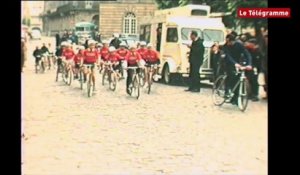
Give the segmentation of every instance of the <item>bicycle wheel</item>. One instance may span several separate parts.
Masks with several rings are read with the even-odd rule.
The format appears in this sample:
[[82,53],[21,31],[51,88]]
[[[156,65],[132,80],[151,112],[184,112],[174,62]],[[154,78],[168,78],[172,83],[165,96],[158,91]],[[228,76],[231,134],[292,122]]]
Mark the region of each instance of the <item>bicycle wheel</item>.
[[110,76],[109,81],[110,79],[109,84],[109,86],[110,90],[115,91],[116,90],[117,82],[117,76],[115,72],[111,73]]
[[137,98],[135,99],[138,99],[140,95],[140,84],[138,75],[136,75],[133,80],[132,83],[132,88],[131,95],[135,97]]
[[152,74],[152,72],[149,72],[148,81],[148,94],[150,94],[151,90],[152,82],[152,77],[153,79]]
[[83,87],[83,82],[84,80],[83,79],[84,75],[83,77],[83,72],[81,70],[79,74],[80,78],[79,76],[80,88],[82,91]]
[[105,79],[107,72],[106,68],[103,73],[102,80],[102,84],[104,87],[105,83]]
[[67,84],[70,86],[72,82],[73,78],[73,72],[71,68],[70,68],[67,73]]
[[244,80],[240,82],[239,90],[238,101],[238,106],[241,111],[245,111],[247,107],[248,103],[248,91],[247,93],[248,87],[248,82],[245,78]]
[[212,95],[213,103],[217,106],[221,106],[225,101],[225,84],[226,76],[224,75],[222,75],[218,77],[214,83],[212,91]]
[[141,71],[139,74],[139,83],[141,87],[144,87],[145,83],[145,69],[143,69],[139,70]]
[[91,76],[90,75],[87,85],[87,89],[88,97],[92,97],[93,93],[93,85],[91,80]]

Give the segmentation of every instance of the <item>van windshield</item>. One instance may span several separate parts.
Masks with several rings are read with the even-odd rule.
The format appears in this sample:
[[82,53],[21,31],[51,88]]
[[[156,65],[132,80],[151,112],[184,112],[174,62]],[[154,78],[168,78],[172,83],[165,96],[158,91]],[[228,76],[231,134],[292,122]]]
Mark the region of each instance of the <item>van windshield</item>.
[[205,29],[203,32],[204,41],[220,42],[223,42],[224,40],[224,35],[223,31],[219,30],[217,30]]
[[224,34],[222,30],[204,29],[206,30],[201,31],[200,29],[190,28],[183,28],[181,31],[181,37],[183,41],[190,40],[190,34],[193,30],[196,31],[197,31],[198,35],[199,36],[204,39],[204,41],[222,42],[224,41]]
[[198,35],[198,36],[202,37],[202,31],[200,29],[190,28],[182,28],[181,33],[181,37],[183,41],[190,40],[190,35],[193,30],[196,31],[197,31]]
[[84,27],[76,27],[76,31],[84,31]]

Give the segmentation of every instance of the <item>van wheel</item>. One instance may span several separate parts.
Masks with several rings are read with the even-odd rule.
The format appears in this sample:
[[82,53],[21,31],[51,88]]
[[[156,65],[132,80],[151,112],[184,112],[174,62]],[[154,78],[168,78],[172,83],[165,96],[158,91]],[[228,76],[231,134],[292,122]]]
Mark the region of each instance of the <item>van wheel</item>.
[[169,84],[171,84],[173,80],[173,77],[171,73],[170,74],[170,70],[168,64],[166,64],[163,69],[162,75],[162,79],[164,83]]

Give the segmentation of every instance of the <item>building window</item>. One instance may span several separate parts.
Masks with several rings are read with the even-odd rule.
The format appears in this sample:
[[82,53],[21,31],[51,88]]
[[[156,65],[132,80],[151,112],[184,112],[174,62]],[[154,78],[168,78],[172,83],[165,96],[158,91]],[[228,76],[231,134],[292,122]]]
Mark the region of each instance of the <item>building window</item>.
[[123,31],[126,34],[136,34],[137,30],[137,20],[135,14],[131,12],[128,12],[125,16],[124,18]]
[[91,9],[93,5],[93,2],[95,1],[85,1],[85,8],[87,9]]

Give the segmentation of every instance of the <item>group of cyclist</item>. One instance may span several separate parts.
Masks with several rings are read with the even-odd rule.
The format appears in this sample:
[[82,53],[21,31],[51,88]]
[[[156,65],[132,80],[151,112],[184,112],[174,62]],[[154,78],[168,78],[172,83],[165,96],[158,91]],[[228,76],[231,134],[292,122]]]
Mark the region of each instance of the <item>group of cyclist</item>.
[[50,70],[52,65],[53,67],[56,62],[54,58],[54,49],[52,49],[51,44],[52,43],[48,43],[48,47],[44,42],[42,46],[36,46],[35,50],[33,51],[33,55],[35,58],[35,62],[36,66],[38,66],[40,62],[41,61],[42,61],[41,63],[42,69],[46,70],[46,63],[48,66],[48,70]]
[[[95,85],[95,65],[99,68],[101,73],[104,68],[104,63],[108,62],[112,65],[112,69],[117,72],[119,77],[122,79],[124,78],[124,67],[138,67],[142,64],[147,65],[144,70],[146,75],[149,67],[152,64],[160,64],[159,54],[153,47],[151,43],[147,44],[145,41],[128,45],[124,41],[120,42],[116,36],[113,43],[106,40],[100,43],[90,39],[87,43],[88,47],[73,45],[71,41],[65,41],[61,42],[60,47],[55,51],[56,58],[61,58],[56,61],[52,60],[54,52],[51,48],[50,42],[47,47],[44,42],[42,47],[37,46],[33,53],[37,66],[41,59],[45,59],[48,63],[50,69],[51,65],[66,63],[66,68],[71,67],[74,73],[74,80],[79,78],[78,74],[83,65],[91,65],[92,80]],[[226,93],[228,93],[238,79],[235,73],[235,70],[243,66],[244,66],[248,69],[247,74],[251,89],[251,98],[254,102],[259,100],[258,95],[258,74],[262,69],[262,55],[259,51],[257,42],[248,34],[245,34],[238,36],[234,31],[226,36],[226,42],[224,46],[220,46],[216,42],[212,47],[212,65],[215,77],[225,73],[228,75],[228,80],[226,84]],[[126,92],[130,95],[130,90],[129,86],[132,81],[133,69],[127,69]],[[84,69],[84,82],[87,82],[87,71]],[[155,69],[153,78],[157,79],[156,75],[159,70]],[[236,98],[233,98],[232,103],[236,105]],[[147,82],[147,76],[145,77],[145,82]],[[138,69],[138,73],[143,69]]]
[[[154,49],[151,43],[147,44],[147,43],[143,41],[139,43],[140,47],[139,48],[137,43],[130,44],[129,46],[124,42],[119,43],[119,47],[118,49],[111,45],[107,40],[100,43],[93,40],[88,40],[88,48],[81,46],[73,45],[71,41],[65,41],[61,42],[60,47],[56,49],[55,55],[57,59],[56,64],[58,66],[63,64],[65,70],[72,69],[74,74],[74,79],[79,79],[79,72],[82,67],[84,75],[83,79],[84,83],[87,81],[87,74],[90,73],[92,74],[92,82],[95,86],[96,81],[95,75],[95,67],[99,68],[99,72],[102,73],[105,64],[108,63],[110,64],[112,69],[117,72],[120,79],[124,79],[124,68],[129,67],[141,67],[141,65],[146,67],[145,69],[138,68],[137,72],[144,70],[146,76],[147,74],[147,66],[150,66],[152,64],[160,64],[160,60],[158,52]],[[47,48],[44,43],[41,48],[37,46],[33,53],[36,60],[36,64],[39,64],[39,62],[43,57],[53,53],[50,50],[51,44]],[[126,92],[130,95],[130,90],[129,86],[132,80],[132,69],[127,69]],[[84,65],[88,65],[91,67],[90,72],[86,69]],[[97,89],[93,85],[94,91]],[[145,81],[147,81],[147,76],[145,77]],[[154,75],[158,72],[155,70]],[[152,78],[157,79],[157,77],[155,76]]]

